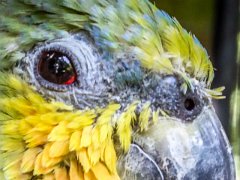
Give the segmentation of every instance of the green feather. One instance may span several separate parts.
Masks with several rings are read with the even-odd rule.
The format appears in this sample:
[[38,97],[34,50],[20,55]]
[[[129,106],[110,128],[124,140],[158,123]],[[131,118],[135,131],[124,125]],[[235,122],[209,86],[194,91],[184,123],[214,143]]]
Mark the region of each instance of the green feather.
[[205,50],[195,37],[182,28],[178,22],[165,13],[159,10],[152,4],[146,0],[123,0],[119,1],[113,0],[61,0],[57,1],[53,0],[6,0],[6,2],[1,4],[0,9],[0,36],[4,37],[0,44],[0,69],[6,69],[11,67],[16,61],[20,60],[19,55],[29,50],[32,46],[38,42],[44,41],[66,36],[70,33],[78,32],[82,30],[88,30],[99,46],[103,49],[112,53],[125,50],[130,49],[139,60],[144,68],[163,74],[175,74],[182,75],[186,78],[193,78],[206,83],[206,87],[210,86],[214,75],[212,65]]

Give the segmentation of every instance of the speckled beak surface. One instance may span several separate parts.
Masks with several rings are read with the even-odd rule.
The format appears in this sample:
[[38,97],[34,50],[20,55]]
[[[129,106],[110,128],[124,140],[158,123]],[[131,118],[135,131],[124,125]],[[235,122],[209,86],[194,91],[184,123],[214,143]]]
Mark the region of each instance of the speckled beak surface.
[[[119,164],[119,170],[124,179],[136,177],[136,179],[215,179],[221,179],[234,180],[235,178],[234,162],[230,145],[222,126],[213,108],[211,107],[205,107],[200,115],[194,120],[192,122],[184,123],[177,119],[167,118],[161,119],[146,132],[140,135],[136,135],[130,150],[126,156],[122,158]],[[138,161],[132,160],[134,159],[138,159]],[[126,169],[123,171],[120,169]]]

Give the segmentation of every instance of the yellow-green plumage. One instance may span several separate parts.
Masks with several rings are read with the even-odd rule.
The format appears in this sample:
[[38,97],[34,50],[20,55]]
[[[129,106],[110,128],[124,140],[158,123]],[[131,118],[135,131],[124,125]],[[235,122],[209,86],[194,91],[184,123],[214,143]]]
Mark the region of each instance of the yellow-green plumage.
[[[204,92],[207,97],[221,98],[222,89],[210,90],[210,86],[213,79],[213,67],[205,50],[194,36],[184,30],[176,20],[171,18],[165,13],[159,10],[152,4],[145,0],[118,1],[112,0],[89,1],[85,0],[62,0],[58,1],[32,0],[9,0],[0,2],[0,71],[0,160],[0,179],[29,179],[33,177],[37,179],[120,179],[116,167],[118,159],[114,142],[118,142],[121,150],[127,152],[130,146],[133,132],[141,132],[147,131],[149,125],[157,122],[160,116],[164,117],[168,114],[159,108],[155,109],[151,107],[151,102],[138,99],[124,106],[119,103],[113,102],[104,107],[80,109],[52,99],[46,99],[34,86],[24,82],[24,78],[15,76],[11,69],[24,58],[29,50],[39,43],[69,36],[83,30],[88,32],[101,50],[117,54],[124,50],[135,56],[145,70],[162,75],[175,75],[181,77],[184,81],[181,87],[185,93],[193,81],[197,81],[203,85]],[[136,110],[140,103],[142,107],[137,118]],[[133,128],[135,124],[139,125],[137,131]]]
[[[179,74],[183,73],[202,81],[206,81],[209,86],[213,78],[213,69],[211,63],[205,50],[195,37],[185,31],[175,19],[171,19],[168,15],[160,11],[153,5],[147,1],[141,1],[137,0],[131,1],[88,1],[77,2],[73,0],[67,1],[57,1],[59,2],[51,1],[12,1],[6,4],[2,3],[1,10],[2,14],[1,19],[3,32],[1,32],[1,37],[4,37],[0,51],[3,52],[10,46],[8,54],[1,53],[2,58],[8,59],[11,62],[1,61],[1,68],[8,67],[14,59],[6,57],[21,53],[22,52],[32,46],[35,42],[48,40],[68,35],[68,32],[75,32],[84,29],[90,30],[90,33],[96,33],[90,27],[95,26],[99,28],[99,35],[95,37],[103,47],[115,51],[118,49],[132,48],[140,60],[143,66],[151,70],[167,74]],[[4,39],[9,42],[4,44]],[[11,9],[15,10],[10,14]]]
[[[1,97],[0,103],[1,105],[1,139],[0,148],[1,152],[0,156],[2,160],[0,164],[1,169],[6,173],[11,174],[10,179],[19,179],[23,177],[31,177],[31,174],[38,176],[45,174],[57,176],[56,172],[60,162],[65,161],[71,164],[78,160],[78,169],[84,175],[90,171],[99,179],[103,177],[97,177],[98,169],[94,166],[101,166],[107,174],[102,172],[103,176],[109,175],[113,179],[118,178],[116,171],[116,162],[117,160],[112,139],[112,134],[114,129],[118,129],[117,134],[119,137],[122,148],[127,151],[131,142],[131,138],[132,130],[131,125],[136,119],[134,110],[139,102],[135,102],[128,107],[117,119],[117,125],[113,121],[113,116],[120,107],[118,104],[111,104],[103,109],[94,110],[76,111],[71,107],[54,101],[50,103],[46,102],[42,97],[33,91],[24,83],[19,79],[11,75],[1,74],[1,83],[6,83],[1,85],[1,93],[3,89],[11,94],[11,97]],[[150,118],[150,114],[155,113],[150,110],[148,102],[142,112],[140,120],[141,131],[145,129]]]

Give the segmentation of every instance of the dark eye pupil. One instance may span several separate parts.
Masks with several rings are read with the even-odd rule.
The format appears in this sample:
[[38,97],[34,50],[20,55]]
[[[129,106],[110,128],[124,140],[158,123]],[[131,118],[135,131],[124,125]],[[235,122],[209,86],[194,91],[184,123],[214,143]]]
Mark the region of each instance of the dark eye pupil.
[[53,83],[58,84],[66,84],[66,85],[74,83],[76,79],[76,73],[70,60],[67,55],[64,54],[60,52],[54,51],[47,51],[42,53],[40,57],[38,68],[40,75],[46,80]]

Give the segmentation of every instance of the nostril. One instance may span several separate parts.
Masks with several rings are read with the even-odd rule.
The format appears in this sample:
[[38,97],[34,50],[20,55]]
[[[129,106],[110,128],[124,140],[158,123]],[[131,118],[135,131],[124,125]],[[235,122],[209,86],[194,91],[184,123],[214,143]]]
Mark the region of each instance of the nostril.
[[186,110],[191,111],[195,108],[195,103],[193,99],[191,98],[187,98],[184,102],[184,108],[185,106]]

